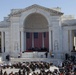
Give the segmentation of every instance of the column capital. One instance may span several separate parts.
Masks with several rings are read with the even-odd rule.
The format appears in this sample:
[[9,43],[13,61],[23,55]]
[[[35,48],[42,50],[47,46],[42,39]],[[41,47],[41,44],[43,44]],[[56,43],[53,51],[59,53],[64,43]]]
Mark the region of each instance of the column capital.
[[49,31],[53,30],[52,29],[52,27],[49,27]]

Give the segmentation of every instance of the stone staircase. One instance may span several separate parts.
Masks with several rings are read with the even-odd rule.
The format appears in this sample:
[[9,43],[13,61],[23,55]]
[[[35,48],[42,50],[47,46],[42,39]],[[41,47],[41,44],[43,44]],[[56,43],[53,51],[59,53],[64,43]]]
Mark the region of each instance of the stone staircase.
[[61,59],[49,58],[11,58],[11,63],[22,62],[27,62],[38,61],[42,61],[50,63],[53,63],[54,65],[58,65],[63,61]]
[[[17,56],[14,56],[15,54],[14,55],[12,54],[12,55],[10,53],[11,57],[10,57],[11,60],[10,61],[11,63],[16,63],[16,62],[31,62],[31,61],[44,61],[44,62],[50,62],[53,63],[54,65],[58,65],[59,63],[62,62],[63,60],[59,58],[56,58],[56,57],[50,56],[50,54],[48,53],[48,57],[47,58],[45,57],[45,52],[41,52],[40,53],[38,52],[38,53],[37,52],[26,52],[26,53],[23,53],[21,54],[21,57],[18,57],[18,54],[16,54]],[[6,62],[7,60],[6,60],[6,56],[8,53],[3,53],[2,56],[4,62],[5,61]],[[13,55],[13,56],[12,55]]]

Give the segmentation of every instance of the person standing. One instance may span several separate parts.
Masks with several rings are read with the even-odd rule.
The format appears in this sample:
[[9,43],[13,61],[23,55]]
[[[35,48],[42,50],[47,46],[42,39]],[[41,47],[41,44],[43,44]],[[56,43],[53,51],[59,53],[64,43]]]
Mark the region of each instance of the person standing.
[[45,54],[46,58],[48,57],[48,52],[47,50]]

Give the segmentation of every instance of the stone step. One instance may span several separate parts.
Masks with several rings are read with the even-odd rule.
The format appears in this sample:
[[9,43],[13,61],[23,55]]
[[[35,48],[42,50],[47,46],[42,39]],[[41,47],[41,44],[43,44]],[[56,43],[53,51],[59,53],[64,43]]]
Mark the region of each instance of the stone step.
[[61,62],[63,61],[61,59],[49,58],[11,58],[11,63],[21,62],[25,62],[38,61],[42,61],[52,63],[55,65],[57,65]]

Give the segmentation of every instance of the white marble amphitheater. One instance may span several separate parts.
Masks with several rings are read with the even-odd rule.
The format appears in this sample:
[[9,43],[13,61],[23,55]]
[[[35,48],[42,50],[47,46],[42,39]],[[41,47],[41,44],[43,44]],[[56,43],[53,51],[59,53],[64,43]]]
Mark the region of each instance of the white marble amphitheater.
[[27,58],[27,57],[29,58],[34,57],[32,58],[37,57],[35,58],[45,57],[44,55],[45,51],[47,51],[48,49],[49,55],[50,58],[51,54],[54,54],[54,57],[57,58],[62,59],[66,53],[70,54],[75,53],[76,47],[76,18],[75,20],[74,16],[70,15],[65,15],[62,11],[61,13],[61,9],[59,7],[53,8],[49,8],[45,7],[35,4],[33,5],[32,5],[28,7],[21,9],[12,9],[9,15],[7,16],[9,17],[4,17],[4,20],[0,22],[0,53],[3,53],[1,54],[6,55],[7,53],[14,57],[15,57],[20,53],[22,52],[22,57]]

